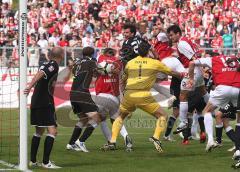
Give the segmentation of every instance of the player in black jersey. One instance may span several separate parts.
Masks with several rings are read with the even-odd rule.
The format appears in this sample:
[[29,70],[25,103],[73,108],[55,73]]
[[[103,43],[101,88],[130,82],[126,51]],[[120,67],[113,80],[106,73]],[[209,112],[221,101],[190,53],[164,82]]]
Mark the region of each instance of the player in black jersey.
[[[89,138],[94,130],[101,121],[101,117],[98,112],[98,108],[92,99],[89,89],[92,79],[92,78],[97,76],[97,68],[96,61],[92,58],[94,54],[94,49],[91,47],[84,47],[83,50],[83,57],[81,60],[77,60],[74,64],[72,72],[74,77],[70,93],[70,99],[72,107],[74,113],[78,115],[80,121],[76,124],[69,142],[66,147],[69,150],[74,150],[78,151],[89,152],[88,151],[85,145],[85,141]],[[81,132],[84,127],[86,127],[81,137],[80,136]]]
[[36,132],[32,137],[31,150],[31,157],[30,166],[38,166],[36,158],[41,136],[43,135],[45,128],[47,128],[48,133],[45,139],[44,145],[44,149],[42,167],[47,168],[55,168],[53,169],[61,168],[53,164],[49,159],[50,155],[57,132],[57,128],[55,111],[53,95],[54,87],[54,83],[57,79],[59,67],[59,63],[62,61],[64,52],[62,48],[56,47],[51,50],[50,56],[50,60],[48,62],[44,62],[37,73],[24,91],[25,94],[28,94],[33,86],[35,88],[32,96],[31,103],[31,125],[35,126]]
[[137,30],[135,25],[133,24],[127,23],[123,26],[124,32],[123,32],[125,40],[123,43],[122,47],[120,51],[120,55],[122,59],[122,61],[127,62],[131,60],[139,55],[138,48],[140,43],[144,41],[145,42],[147,43],[148,47],[152,47],[151,46],[147,41],[140,37],[141,36],[136,35]]

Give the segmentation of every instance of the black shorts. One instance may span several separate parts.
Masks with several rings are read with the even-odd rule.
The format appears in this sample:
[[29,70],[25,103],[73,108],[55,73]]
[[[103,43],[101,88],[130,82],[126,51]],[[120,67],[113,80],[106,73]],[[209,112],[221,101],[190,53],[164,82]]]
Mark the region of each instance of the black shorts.
[[98,108],[94,101],[93,101],[90,93],[88,92],[80,92],[82,93],[78,92],[77,95],[75,92],[75,95],[72,91],[70,94],[70,99],[73,111],[75,114],[84,113],[94,112],[98,112]]
[[56,119],[56,115],[54,105],[49,105],[48,107],[38,108],[31,108],[31,125],[38,126],[38,127],[42,127],[57,126]]
[[173,77],[172,78],[172,79],[170,87],[170,94],[174,95],[176,98],[176,99],[173,103],[173,108],[179,108],[180,101],[179,98],[180,92],[181,80],[177,78]]
[[222,112],[222,118],[228,118],[232,120],[235,120],[236,118],[236,114],[237,108],[233,106],[231,102],[227,104],[224,108],[220,108],[219,111]]
[[206,104],[203,97],[201,97],[200,93],[197,91],[191,91],[190,93],[189,91],[188,102],[188,111],[189,113],[193,113],[194,109],[195,110],[198,112],[202,112],[206,105]]

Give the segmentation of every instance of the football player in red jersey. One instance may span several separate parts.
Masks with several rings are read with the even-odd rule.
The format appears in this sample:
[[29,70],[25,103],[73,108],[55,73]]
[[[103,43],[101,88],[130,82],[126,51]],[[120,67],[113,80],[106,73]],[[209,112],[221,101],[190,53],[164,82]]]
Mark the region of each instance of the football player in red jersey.
[[[211,92],[209,100],[204,110],[204,120],[206,132],[208,136],[208,142],[206,146],[206,151],[211,151],[212,148],[214,148],[215,144],[213,140],[213,121],[211,112],[212,112],[219,107],[223,108],[230,102],[236,107],[238,103],[238,97],[240,89],[240,73],[238,70],[239,62],[234,60],[230,62],[228,59],[236,59],[236,57],[232,56],[219,55],[217,56],[197,59],[189,63],[189,84],[193,86],[194,74],[194,68],[201,66],[206,66],[212,69],[212,73],[213,81],[216,86],[215,90]],[[240,119],[238,117],[236,127],[236,151],[233,158],[240,157],[240,152],[239,150],[240,146],[239,142],[240,136]],[[239,117],[239,111],[238,114]]]
[[[170,68],[179,72],[185,72],[187,71],[184,67],[182,63],[177,59],[177,56],[175,52],[174,54],[174,49],[169,45],[169,41],[167,36],[165,32],[160,32],[157,36],[157,42],[154,44],[154,48],[158,55],[160,61]],[[170,87],[170,92],[176,97],[174,101],[172,102],[173,112],[173,116],[170,117],[168,121],[168,125],[165,134],[164,138],[167,140],[172,141],[170,134],[176,120],[176,119],[179,115],[179,97],[180,91],[181,79],[176,78],[172,76],[172,79]],[[199,123],[201,130],[201,135],[204,131],[204,129],[203,118],[202,121],[201,120],[202,117],[200,116],[201,112],[205,106],[206,104],[202,101],[201,96],[199,99],[199,94],[195,93],[199,91],[197,90],[193,92],[191,92],[191,98],[188,102],[189,105],[188,112],[190,115],[195,109],[196,108],[198,113],[197,118],[199,118]],[[186,132],[182,132],[185,137],[185,138],[182,143],[184,144],[188,144],[188,136],[191,132],[190,133]],[[160,89],[158,84],[155,84],[153,88],[161,94],[165,95],[167,93],[162,93]],[[189,123],[188,127],[189,127],[188,131],[191,130],[192,123],[192,119],[191,115],[188,118]],[[201,137],[200,142],[204,142],[205,141],[205,137]],[[193,128],[197,128],[195,123],[194,122],[193,127]],[[196,135],[196,130],[191,134]],[[155,86],[158,85],[158,87]]]
[[[195,81],[194,85],[195,86],[190,88],[188,84],[188,78],[184,78],[181,83],[181,90],[179,100],[180,98],[179,113],[179,117],[181,122],[179,126],[175,132],[174,133],[176,134],[182,131],[186,128],[187,128],[188,121],[187,123],[188,100],[188,92],[197,88],[199,89],[200,93],[203,97],[205,102],[208,102],[209,96],[209,95],[205,88],[204,80],[202,74],[201,67],[196,67],[194,73],[194,81]],[[182,32],[179,26],[177,25],[171,25],[167,30],[168,35],[172,43],[176,43],[177,49],[177,51],[179,56],[178,58],[185,68],[188,68],[191,61],[197,59],[201,57],[200,54],[201,53],[197,45],[187,38],[183,36],[182,37]]]
[[[113,72],[105,75],[98,75],[95,85],[96,97],[92,98],[97,105],[102,115],[106,115],[109,114],[111,122],[113,123],[115,119],[116,119],[118,115],[118,111],[120,103],[119,97],[120,95],[119,85],[119,81],[120,75],[119,75],[122,65],[118,58],[114,55],[116,55],[116,51],[114,49],[110,48],[106,48],[103,53],[98,58],[98,63],[105,62],[109,63],[114,64],[115,69],[113,69]],[[126,149],[127,151],[131,151],[132,147],[132,141],[128,134],[128,133],[124,125],[123,125],[121,130],[120,131],[121,135],[124,137]],[[104,135],[108,142],[110,141],[111,137],[111,133],[107,125],[106,120],[105,120],[101,122],[101,128]]]

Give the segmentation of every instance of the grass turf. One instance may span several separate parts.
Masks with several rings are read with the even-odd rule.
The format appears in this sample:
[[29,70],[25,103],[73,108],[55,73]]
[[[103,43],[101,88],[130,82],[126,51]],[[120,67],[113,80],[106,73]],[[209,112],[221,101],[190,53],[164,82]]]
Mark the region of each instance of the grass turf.
[[[145,171],[152,172],[152,171],[177,172],[181,171],[188,172],[202,172],[211,171],[222,172],[235,171],[230,167],[233,162],[231,159],[232,153],[226,151],[233,144],[224,137],[223,147],[217,149],[210,153],[204,152],[205,144],[201,144],[197,141],[191,141],[191,145],[181,145],[181,141],[178,136],[175,136],[176,142],[167,142],[163,141],[164,153],[161,154],[157,153],[152,143],[147,140],[153,134],[155,121],[154,118],[137,109],[130,120],[126,121],[126,125],[130,135],[133,139],[134,143],[134,151],[129,153],[124,151],[124,144],[121,135],[118,139],[118,150],[113,152],[103,152],[98,149],[106,142],[99,128],[96,129],[96,130],[86,143],[86,145],[90,152],[88,153],[70,151],[66,151],[65,147],[69,140],[72,131],[72,127],[65,127],[59,126],[58,133],[51,156],[51,160],[63,168],[57,171],[63,171],[106,172],[131,171],[141,172]],[[1,114],[0,151],[0,159],[12,163],[17,164],[18,160],[18,136],[16,135],[17,129],[7,130],[10,126],[10,124],[2,121],[7,121],[11,117],[2,112]],[[41,141],[38,157],[38,161],[42,161],[42,157],[44,138],[44,136]],[[34,128],[29,126],[29,138],[28,143],[30,149],[30,144],[32,133],[34,132]],[[12,111],[11,118],[12,119],[17,116],[17,111]],[[40,168],[34,168],[33,171],[47,171],[47,170]],[[11,127],[17,125],[17,119],[11,122]],[[67,109],[61,109],[60,116]],[[0,169],[5,167],[0,164]]]

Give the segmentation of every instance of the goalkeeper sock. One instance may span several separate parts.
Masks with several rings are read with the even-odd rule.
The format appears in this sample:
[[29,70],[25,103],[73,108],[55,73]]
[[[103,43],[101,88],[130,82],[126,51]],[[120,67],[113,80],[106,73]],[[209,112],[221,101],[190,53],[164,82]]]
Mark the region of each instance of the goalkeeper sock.
[[156,122],[156,126],[155,131],[153,136],[154,138],[159,140],[160,138],[161,133],[165,130],[166,126],[166,118],[161,116],[161,117],[158,118]]
[[48,164],[49,162],[50,153],[51,153],[55,137],[54,135],[48,134],[47,135],[45,139],[44,146],[43,162],[43,164]]
[[116,143],[117,138],[120,131],[122,127],[123,123],[123,121],[121,117],[117,117],[112,126],[112,134],[111,143]]
[[38,149],[40,142],[41,136],[37,134],[34,134],[32,138],[31,147],[31,162],[35,163],[36,161],[36,154],[37,156]]
[[82,135],[79,140],[80,142],[84,142],[90,137],[93,132],[95,128],[91,125],[88,125],[86,129],[84,131]]
[[81,133],[82,129],[81,127],[80,129],[80,127],[76,125],[74,129],[70,140],[69,143],[71,145],[75,144],[75,142],[79,137]]

